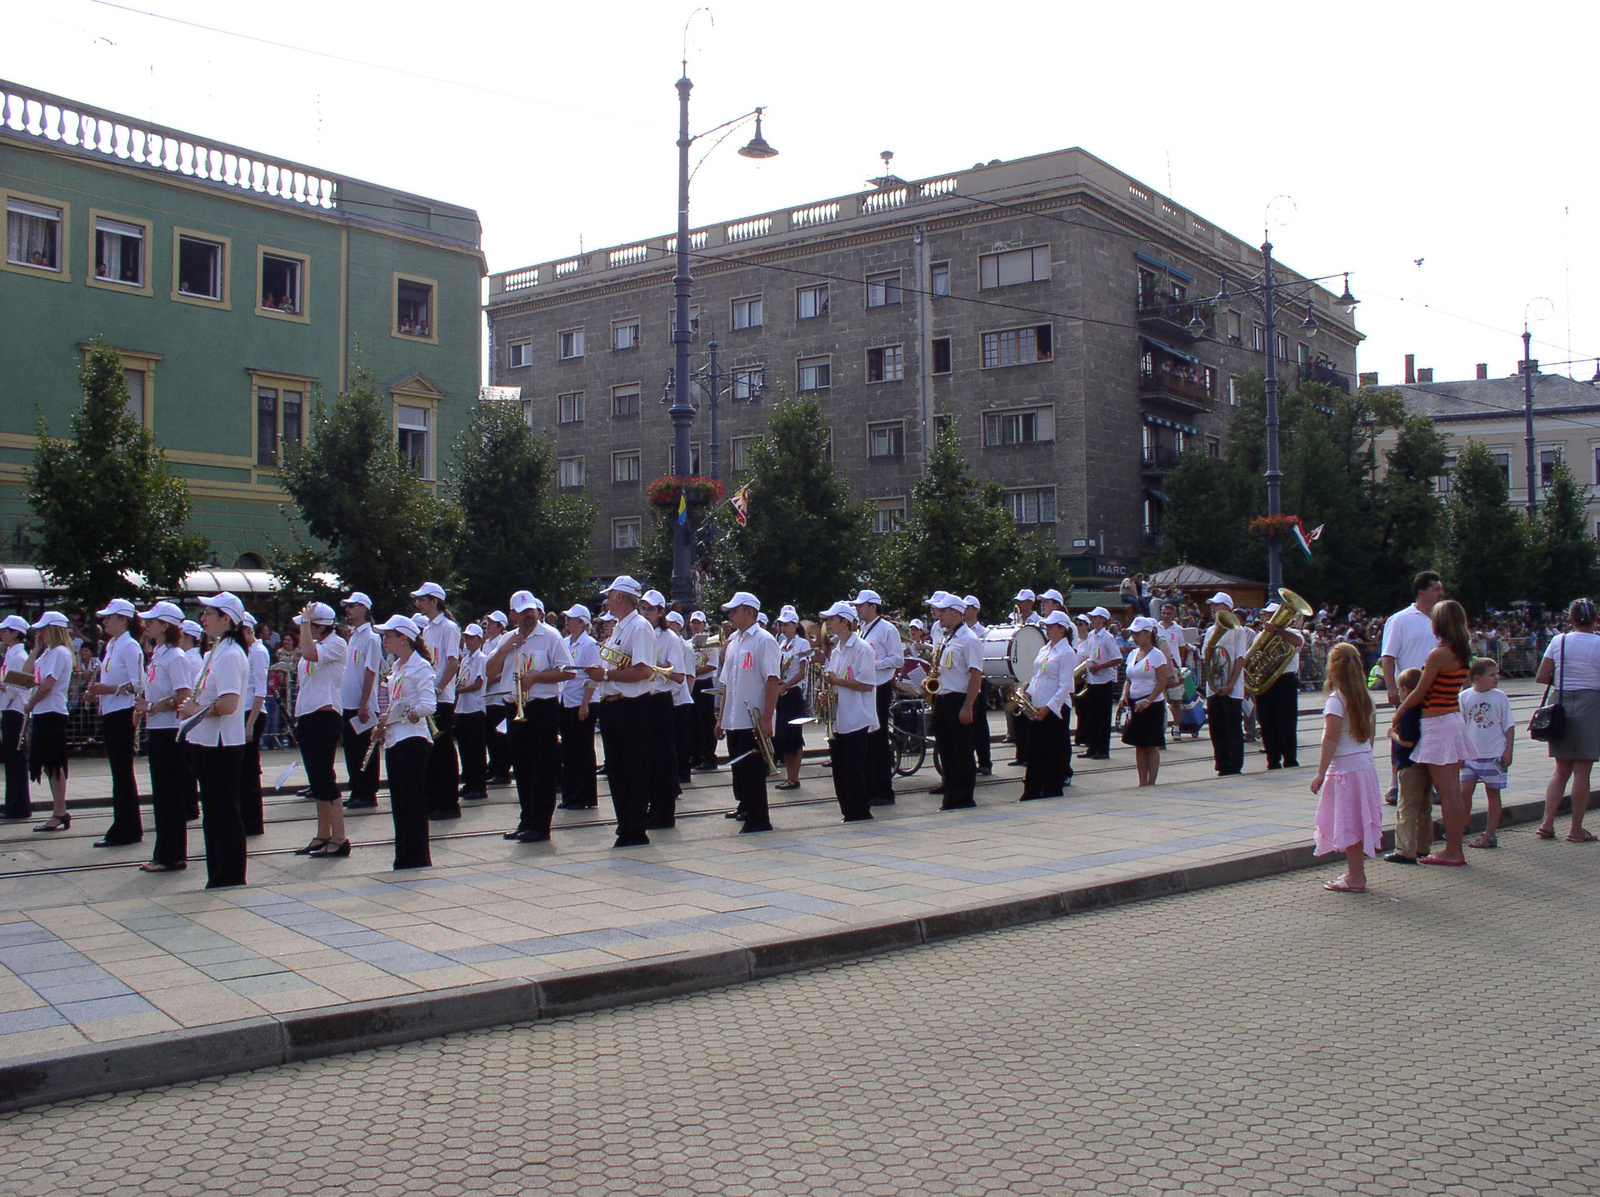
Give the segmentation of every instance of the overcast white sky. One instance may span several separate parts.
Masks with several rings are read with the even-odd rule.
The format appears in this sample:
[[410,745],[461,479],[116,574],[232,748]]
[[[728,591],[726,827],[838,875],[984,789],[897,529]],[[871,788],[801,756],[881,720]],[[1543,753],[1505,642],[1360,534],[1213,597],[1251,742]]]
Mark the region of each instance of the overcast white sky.
[[[1278,257],[1308,276],[1350,269],[1365,341],[1359,365],[1398,382],[1407,351],[1443,379],[1469,377],[1480,360],[1497,376],[1514,372],[1526,303],[1545,295],[1554,307],[1535,327],[1535,356],[1587,381],[1600,354],[1600,291],[1589,282],[1600,260],[1591,70],[1600,19],[1593,4],[1349,0],[1327,5],[1012,0],[1001,4],[867,0],[721,0],[691,25],[694,131],[765,104],[767,135],[781,156],[757,165],[722,146],[695,178],[692,219],[696,225],[858,190],[891,148],[895,172],[909,179],[1078,144],[1239,236],[1259,241],[1266,204],[1279,193],[1295,199],[1293,219],[1272,231]],[[0,76],[275,155],[476,207],[491,271],[669,232],[676,218],[676,81],[688,1],[471,0],[456,4],[195,0],[55,0],[7,6]]]

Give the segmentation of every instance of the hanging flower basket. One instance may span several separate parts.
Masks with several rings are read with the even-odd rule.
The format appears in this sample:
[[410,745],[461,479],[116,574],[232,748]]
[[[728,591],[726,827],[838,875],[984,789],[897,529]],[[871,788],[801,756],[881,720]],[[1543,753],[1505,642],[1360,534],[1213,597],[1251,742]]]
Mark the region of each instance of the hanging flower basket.
[[678,506],[681,492],[686,495],[688,507],[694,507],[718,503],[723,497],[723,487],[719,481],[701,477],[680,478],[670,476],[658,478],[650,484],[647,493],[648,502],[655,508],[674,511]]
[[1251,536],[1269,537],[1275,534],[1288,535],[1301,523],[1298,515],[1280,514],[1253,517],[1248,524],[1248,531]]

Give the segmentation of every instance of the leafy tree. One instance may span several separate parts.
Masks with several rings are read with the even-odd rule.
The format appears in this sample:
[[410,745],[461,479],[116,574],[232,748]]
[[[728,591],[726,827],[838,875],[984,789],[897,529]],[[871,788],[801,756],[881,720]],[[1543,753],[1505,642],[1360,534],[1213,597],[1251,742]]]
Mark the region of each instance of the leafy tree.
[[1508,505],[1509,493],[1505,474],[1483,443],[1471,440],[1459,454],[1451,475],[1451,484],[1440,547],[1440,568],[1449,596],[1462,603],[1471,615],[1479,615],[1488,607],[1504,608],[1525,596],[1528,558],[1528,524],[1522,515]]
[[913,488],[906,520],[882,540],[873,572],[877,587],[889,607],[918,607],[936,587],[977,596],[986,612],[1007,610],[1018,587],[1060,574],[1059,561],[1053,545],[1038,535],[1024,535],[1003,503],[1003,489],[997,481],[975,479],[961,455],[953,420],[941,429],[926,469]]
[[1444,473],[1449,444],[1430,417],[1421,414],[1403,417],[1394,447],[1385,453],[1388,471],[1375,488],[1376,539],[1371,551],[1370,575],[1373,582],[1366,595],[1366,605],[1373,610],[1394,610],[1410,600],[1410,581],[1418,572],[1433,567],[1435,547],[1446,514],[1435,490],[1435,479]]
[[463,517],[457,564],[461,575],[460,604],[464,611],[486,611],[502,606],[514,589],[529,588],[551,605],[587,599],[589,542],[598,512],[594,504],[576,496],[557,494],[553,443],[548,436],[534,435],[517,405],[501,403],[481,403],[453,450],[455,494]]
[[1566,461],[1557,460],[1549,487],[1545,488],[1531,531],[1532,545],[1530,579],[1532,596],[1552,608],[1561,608],[1578,596],[1593,596],[1600,591],[1600,563],[1597,559],[1596,539],[1589,530],[1587,516],[1589,488],[1578,483]]
[[71,419],[71,440],[51,438],[41,412],[38,424],[38,447],[24,480],[26,497],[37,523],[39,560],[44,570],[76,600],[97,606],[134,588],[123,577],[125,571],[144,575],[143,596],[175,592],[182,577],[203,562],[208,546],[205,536],[184,531],[192,506],[187,484],[171,469],[149,430],[127,412],[128,395],[119,354],[103,340],[95,339],[78,374],[85,401]]
[[305,585],[306,571],[313,563],[337,575],[346,587],[359,587],[372,597],[380,619],[389,611],[409,612],[414,606],[408,594],[424,580],[435,580],[450,590],[461,517],[454,507],[440,500],[400,454],[387,409],[371,371],[360,367],[332,404],[315,403],[306,440],[298,450],[285,450],[278,477],[313,542],[307,544],[296,529],[294,549],[278,551],[273,567],[289,591]]

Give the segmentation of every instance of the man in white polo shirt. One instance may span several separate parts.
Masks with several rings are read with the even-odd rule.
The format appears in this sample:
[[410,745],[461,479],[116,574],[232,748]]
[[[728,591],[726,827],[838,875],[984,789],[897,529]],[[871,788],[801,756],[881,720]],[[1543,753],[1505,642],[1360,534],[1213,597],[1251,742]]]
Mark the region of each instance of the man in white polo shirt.
[[[1385,622],[1381,645],[1380,663],[1389,705],[1394,708],[1400,701],[1397,683],[1398,675],[1411,668],[1422,669],[1428,655],[1439,643],[1432,624],[1432,610],[1446,595],[1439,573],[1425,570],[1415,576],[1412,586],[1414,603],[1392,615]],[[1391,782],[1385,799],[1392,804],[1397,801],[1397,780],[1391,769]]]
[[730,756],[739,762],[731,767],[734,798],[744,823],[741,832],[772,831],[768,808],[766,763],[758,748],[756,729],[771,741],[780,681],[780,651],[775,638],[758,624],[759,603],[753,594],[739,590],[723,607],[735,629],[724,650],[720,677],[724,700],[715,731],[719,738],[726,732]]

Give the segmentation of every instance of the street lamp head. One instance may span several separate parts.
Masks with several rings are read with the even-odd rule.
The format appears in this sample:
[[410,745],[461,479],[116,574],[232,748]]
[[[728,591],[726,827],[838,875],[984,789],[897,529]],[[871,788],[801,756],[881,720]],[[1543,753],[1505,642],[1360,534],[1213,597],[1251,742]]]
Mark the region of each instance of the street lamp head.
[[1301,323],[1302,334],[1309,339],[1315,337],[1320,329],[1312,306],[1312,302],[1308,297],[1305,317]]
[[762,119],[763,109],[758,107],[755,111],[756,117],[756,125],[755,134],[749,143],[738,150],[739,155],[752,159],[763,160],[778,156],[778,151],[770,145],[762,135]]
[[1348,271],[1344,275],[1344,285],[1342,294],[1334,301],[1337,305],[1343,308],[1347,314],[1351,314],[1360,301],[1351,293],[1348,282]]
[[1204,335],[1206,331],[1206,324],[1200,313],[1200,309],[1196,305],[1191,319],[1187,326],[1188,331],[1193,335],[1197,337]]
[[1218,303],[1229,302],[1231,298],[1228,287],[1228,279],[1226,274],[1221,274],[1220,289],[1216,299]]

